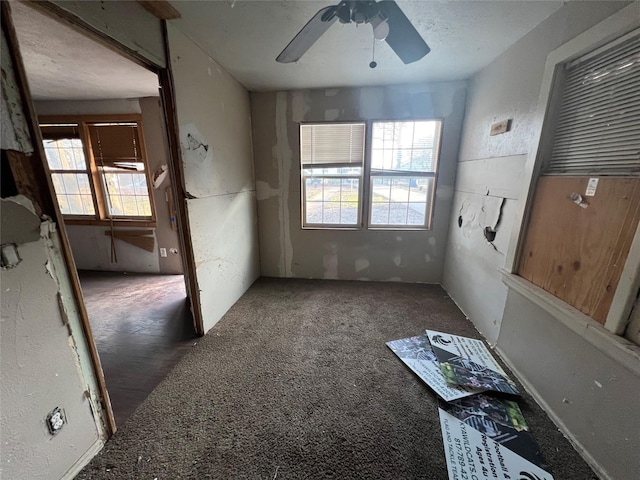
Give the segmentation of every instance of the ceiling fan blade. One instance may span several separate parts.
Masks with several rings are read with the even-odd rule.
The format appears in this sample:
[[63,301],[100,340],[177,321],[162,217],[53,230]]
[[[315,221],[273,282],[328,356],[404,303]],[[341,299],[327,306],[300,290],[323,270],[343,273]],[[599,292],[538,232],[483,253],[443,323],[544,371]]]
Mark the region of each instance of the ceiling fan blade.
[[386,38],[386,42],[405,64],[411,63],[421,59],[431,50],[394,0],[383,0],[378,3],[380,9],[387,17],[387,21],[389,25],[389,32]]
[[328,29],[338,18],[336,14],[337,10],[336,5],[324,8],[317,12],[305,26],[300,31],[280,54],[275,60],[281,63],[289,63],[298,61],[307,51]]

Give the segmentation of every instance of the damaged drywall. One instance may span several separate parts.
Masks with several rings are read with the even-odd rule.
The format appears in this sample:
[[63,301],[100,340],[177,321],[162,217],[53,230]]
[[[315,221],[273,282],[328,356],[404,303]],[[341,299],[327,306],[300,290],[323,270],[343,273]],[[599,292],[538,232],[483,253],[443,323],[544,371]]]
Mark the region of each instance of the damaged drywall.
[[[464,81],[438,84],[355,88],[338,88],[270,93],[252,93],[253,145],[258,195],[261,265],[261,273],[267,276],[437,283],[441,281],[454,181],[458,145],[466,92]],[[389,119],[445,119],[432,228],[428,231],[320,230],[301,230],[301,196],[299,153],[299,123],[324,121],[328,118],[334,121],[351,121]]]
[[[639,468],[637,450],[639,425],[630,408],[629,391],[639,391],[638,376],[583,338],[577,331],[585,328],[579,325],[572,331],[532,299],[506,287],[499,269],[504,267],[505,257],[502,252],[512,249],[514,222],[526,194],[529,179],[523,177],[527,152],[534,152],[538,146],[530,144],[543,115],[536,109],[547,57],[552,51],[614,13],[627,2],[595,2],[568,2],[471,79],[457,176],[454,209],[445,265],[444,286],[453,299],[488,340],[495,344],[522,380],[564,431],[579,441],[591,465],[596,464],[603,478],[632,479]],[[495,250],[487,243],[483,229],[493,221],[467,223],[472,215],[481,213],[487,196],[505,200],[500,224],[496,230]],[[511,130],[503,135],[489,136],[491,124],[506,118],[513,119]],[[501,244],[501,235],[506,232],[508,238]],[[594,379],[604,386],[600,389]]]
[[[205,332],[211,328],[256,279],[259,273],[259,265],[256,208],[256,191],[253,171],[249,95],[242,86],[175,27],[170,24],[168,30],[171,66],[175,85],[176,104],[186,195],[186,204],[193,250]],[[270,195],[262,190],[261,195]]]
[[1,101],[0,108],[1,144],[3,149],[19,151],[29,155],[33,152],[30,135],[27,127],[27,123],[22,110],[22,101],[17,82],[15,77],[8,45],[3,32],[1,37],[0,50],[0,64],[1,68],[0,83],[0,89]]
[[[60,240],[54,223],[49,220],[41,222],[24,198],[2,199],[1,215],[3,223],[2,236],[13,239],[22,261],[14,268],[0,271],[2,290],[2,320],[0,324],[0,351],[3,381],[0,387],[0,401],[3,407],[0,413],[0,437],[3,459],[1,470],[3,478],[62,478],[75,463],[90,451],[97,451],[106,439],[106,429],[103,422],[99,394],[67,271],[61,252]],[[57,407],[65,410],[66,423],[55,437],[50,436],[44,420],[48,412]],[[11,214],[12,223],[5,223],[6,214]],[[23,224],[35,227],[37,221],[37,228],[23,229]]]
[[40,237],[40,220],[36,214],[32,203],[23,195],[1,199],[1,210],[2,212],[0,230],[0,244],[8,244],[6,243],[18,244],[27,243],[35,241]]

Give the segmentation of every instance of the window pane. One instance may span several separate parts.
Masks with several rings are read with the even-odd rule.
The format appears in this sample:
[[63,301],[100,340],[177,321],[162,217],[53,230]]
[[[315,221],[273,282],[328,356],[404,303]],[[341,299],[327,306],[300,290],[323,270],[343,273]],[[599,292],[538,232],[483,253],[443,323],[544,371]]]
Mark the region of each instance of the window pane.
[[376,226],[392,226],[421,227],[425,226],[427,207],[430,197],[429,193],[434,178],[420,177],[388,176],[374,176],[371,182],[372,188],[370,225]]
[[305,192],[304,196],[306,211],[305,224],[324,225],[356,225],[358,221],[360,190],[360,178],[330,178],[314,177],[305,179]]
[[52,173],[52,181],[60,209],[62,214],[73,215],[95,215],[95,211],[93,203],[87,174],[69,173]]
[[151,208],[148,194],[146,178],[144,173],[115,173],[113,169],[106,169],[101,169],[105,191],[108,199],[108,207],[110,215],[116,217],[151,217]]
[[87,167],[81,140],[77,139],[63,139],[61,140],[45,140],[43,143],[48,164],[51,170],[86,170]]
[[435,150],[437,146],[437,137],[439,133],[439,121],[404,121],[400,122],[374,122],[372,126],[372,170],[387,170],[426,172],[435,172]]

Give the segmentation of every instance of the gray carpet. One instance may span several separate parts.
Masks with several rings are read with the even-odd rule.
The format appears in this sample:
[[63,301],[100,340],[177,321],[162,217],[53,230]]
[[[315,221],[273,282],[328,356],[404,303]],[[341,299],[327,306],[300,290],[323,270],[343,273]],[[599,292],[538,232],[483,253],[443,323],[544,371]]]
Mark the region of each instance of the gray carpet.
[[[186,356],[119,430],[95,459],[79,474],[78,479],[272,479],[324,478],[347,479],[447,479],[447,474],[435,394],[386,347],[385,342],[422,333],[427,328],[478,338],[478,334],[440,286],[262,278],[258,280],[225,316]],[[519,403],[556,480],[584,480],[597,478],[531,397],[525,394]]]

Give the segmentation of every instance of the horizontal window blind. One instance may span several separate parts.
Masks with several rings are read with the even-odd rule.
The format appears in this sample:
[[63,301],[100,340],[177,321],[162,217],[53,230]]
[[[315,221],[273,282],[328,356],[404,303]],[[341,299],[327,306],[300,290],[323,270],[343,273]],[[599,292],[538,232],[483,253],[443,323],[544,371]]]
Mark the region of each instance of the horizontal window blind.
[[43,139],[50,140],[73,139],[79,139],[80,137],[78,124],[72,123],[67,124],[47,125],[40,125],[41,132]]
[[566,80],[556,124],[552,153],[546,174],[601,175],[640,175],[640,34],[597,55],[583,60],[579,59],[566,65]]
[[90,138],[91,146],[97,165],[101,166],[117,168],[128,167],[142,162],[142,155],[136,123],[131,124],[91,124],[88,129]]
[[339,124],[333,123],[331,124],[301,124],[300,129],[301,161],[302,166],[308,166],[328,164],[350,164],[354,166],[362,165],[364,159],[365,123]]

